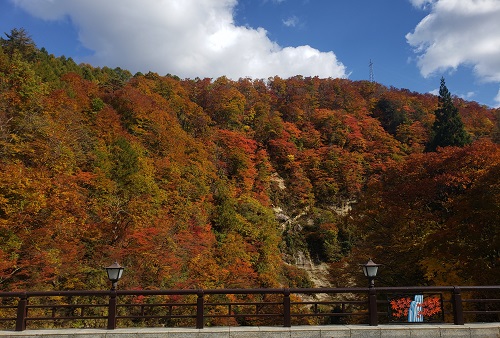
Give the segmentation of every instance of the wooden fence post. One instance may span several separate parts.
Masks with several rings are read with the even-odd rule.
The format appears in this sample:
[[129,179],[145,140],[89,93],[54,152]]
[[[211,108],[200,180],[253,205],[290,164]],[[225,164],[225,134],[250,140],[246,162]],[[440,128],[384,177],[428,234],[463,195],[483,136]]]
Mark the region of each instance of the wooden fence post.
[[368,311],[369,309],[369,325],[372,326],[378,326],[377,302],[376,290],[374,286],[369,288],[369,292],[368,299],[369,306]]
[[457,325],[464,325],[463,308],[462,302],[461,291],[459,287],[455,286],[453,287],[453,291],[452,302],[453,306],[454,324]]
[[284,327],[291,327],[291,306],[290,293],[290,289],[287,288],[283,290],[283,297],[284,295],[283,302],[283,309],[284,323]]
[[26,329],[26,325],[27,309],[28,298],[26,293],[24,293],[20,298],[17,309],[16,329],[14,330],[19,331],[23,331]]
[[117,295],[116,290],[111,289],[113,290],[110,291],[110,295],[108,307],[108,320],[107,329],[108,329],[112,330],[116,328],[116,324],[117,304],[117,298],[116,300]]
[[196,322],[196,328],[199,329],[203,329],[204,327],[204,292],[201,288],[197,293],[197,301]]

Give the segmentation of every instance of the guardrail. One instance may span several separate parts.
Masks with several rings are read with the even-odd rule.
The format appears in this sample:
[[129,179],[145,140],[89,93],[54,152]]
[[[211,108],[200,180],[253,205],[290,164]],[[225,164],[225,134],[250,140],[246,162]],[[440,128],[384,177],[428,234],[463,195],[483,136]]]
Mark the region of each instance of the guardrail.
[[86,327],[116,329],[118,322],[120,327],[169,326],[194,327],[201,329],[206,326],[282,325],[288,327],[295,325],[321,324],[364,323],[375,326],[379,323],[402,322],[409,320],[410,303],[415,295],[420,295],[421,302],[415,304],[417,322],[439,321],[462,325],[466,322],[500,322],[500,286],[441,286],[435,287],[320,288],[246,289],[150,290],[72,291],[24,292],[0,292],[0,328],[22,331],[27,328]]

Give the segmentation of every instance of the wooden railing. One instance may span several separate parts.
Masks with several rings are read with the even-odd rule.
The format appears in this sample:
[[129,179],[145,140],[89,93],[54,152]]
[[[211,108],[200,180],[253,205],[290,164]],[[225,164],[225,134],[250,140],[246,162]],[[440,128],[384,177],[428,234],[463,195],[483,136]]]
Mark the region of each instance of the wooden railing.
[[106,327],[111,330],[117,327],[174,326],[202,328],[206,326],[281,325],[288,327],[293,325],[359,323],[374,324],[406,321],[406,313],[401,312],[399,317],[393,313],[395,299],[406,299],[417,294],[439,301],[439,314],[423,321],[451,322],[460,326],[467,322],[500,322],[500,286],[442,286],[438,287],[379,287],[375,288],[243,289],[175,290],[131,290],[85,291],[13,292],[0,292],[0,328],[21,331],[27,329],[65,327]]

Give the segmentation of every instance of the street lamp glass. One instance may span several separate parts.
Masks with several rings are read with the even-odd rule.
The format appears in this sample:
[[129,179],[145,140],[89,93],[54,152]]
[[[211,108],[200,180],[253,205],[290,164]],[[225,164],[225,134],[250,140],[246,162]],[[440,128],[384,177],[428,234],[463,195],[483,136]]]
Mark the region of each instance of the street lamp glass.
[[370,259],[367,263],[363,265],[363,271],[365,276],[370,277],[376,277],[378,269],[378,267],[381,265],[375,263]]
[[111,282],[117,282],[122,276],[124,269],[125,268],[121,266],[116,262],[110,266],[106,267],[108,278]]

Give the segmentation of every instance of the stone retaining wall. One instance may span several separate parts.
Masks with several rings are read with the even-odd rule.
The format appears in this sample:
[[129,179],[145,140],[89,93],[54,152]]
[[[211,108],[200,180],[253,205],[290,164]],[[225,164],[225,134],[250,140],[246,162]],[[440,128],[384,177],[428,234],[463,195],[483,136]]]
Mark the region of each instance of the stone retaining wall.
[[290,328],[276,327],[217,327],[200,329],[180,328],[143,328],[107,330],[101,329],[71,329],[49,330],[0,331],[0,337],[11,337],[18,338],[25,337],[60,338],[184,338],[339,338],[344,337],[355,338],[376,337],[380,338],[389,337],[423,337],[427,338],[440,337],[500,338],[500,323],[484,323],[478,324],[455,325],[447,324],[383,325],[372,327],[365,325],[303,326],[295,326]]

